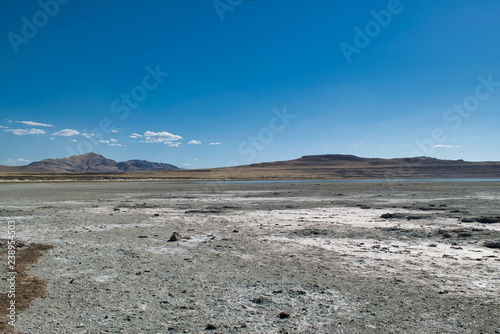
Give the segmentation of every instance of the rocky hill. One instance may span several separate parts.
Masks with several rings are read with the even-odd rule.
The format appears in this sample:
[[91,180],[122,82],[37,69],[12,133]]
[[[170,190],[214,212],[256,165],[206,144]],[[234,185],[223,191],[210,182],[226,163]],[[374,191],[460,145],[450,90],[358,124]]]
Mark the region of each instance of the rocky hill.
[[129,172],[152,171],[160,171],[175,170],[180,168],[173,165],[164,163],[152,162],[141,160],[131,160],[123,162],[117,162],[114,160],[108,159],[96,153],[87,153],[85,154],[72,156],[60,159],[46,159],[38,162],[34,162],[26,166],[14,167],[20,171],[39,172],[62,173],[108,173]]

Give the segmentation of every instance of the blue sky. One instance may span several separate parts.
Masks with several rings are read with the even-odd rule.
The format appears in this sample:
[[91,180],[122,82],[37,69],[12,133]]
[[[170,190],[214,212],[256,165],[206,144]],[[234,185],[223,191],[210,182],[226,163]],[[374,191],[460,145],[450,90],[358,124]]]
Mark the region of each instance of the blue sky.
[[189,169],[291,159],[304,155],[336,153],[385,158],[425,155],[444,159],[500,160],[500,42],[500,2],[491,0],[396,1],[306,1],[284,0],[251,1],[211,0],[113,1],[26,0],[1,2],[0,7],[0,155],[0,164],[19,165],[47,158],[59,158],[92,151],[116,160],[141,159],[171,163]]

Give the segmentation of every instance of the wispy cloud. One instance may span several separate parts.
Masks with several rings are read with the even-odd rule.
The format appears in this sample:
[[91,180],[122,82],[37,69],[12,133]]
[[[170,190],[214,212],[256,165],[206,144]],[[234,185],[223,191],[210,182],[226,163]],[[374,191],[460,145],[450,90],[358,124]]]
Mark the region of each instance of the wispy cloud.
[[222,143],[220,142],[212,142],[207,145],[213,146],[216,145],[222,145]]
[[462,146],[460,145],[448,145],[438,144],[433,146],[435,147],[433,148],[459,148]]
[[132,133],[132,134],[128,136],[131,138],[140,138],[143,136],[141,135],[136,133]]
[[196,140],[194,139],[190,141],[189,140],[188,144],[197,145],[197,144],[201,144],[202,142],[200,140]]
[[52,134],[54,135],[59,136],[72,136],[81,134],[76,130],[72,129],[65,129],[58,131]]
[[8,127],[0,125],[0,128],[7,129],[8,129]]
[[30,163],[31,161],[27,159],[21,158],[17,158],[19,159],[6,159],[5,162],[6,165],[25,165]]
[[40,129],[36,129],[32,128],[33,129],[7,129],[3,131],[14,133],[12,134],[16,135],[36,135],[43,134],[47,133],[45,131]]
[[53,125],[42,123],[40,123],[32,121],[17,121],[17,123],[21,123],[30,126],[34,126],[49,127],[53,127]]
[[[142,136],[134,133],[129,137],[134,138],[141,137],[145,139],[140,143],[162,143],[169,146],[178,147],[180,144],[179,140],[183,139],[181,136],[169,133],[170,132],[163,131],[159,132],[147,131]],[[131,136],[136,135],[133,137]]]

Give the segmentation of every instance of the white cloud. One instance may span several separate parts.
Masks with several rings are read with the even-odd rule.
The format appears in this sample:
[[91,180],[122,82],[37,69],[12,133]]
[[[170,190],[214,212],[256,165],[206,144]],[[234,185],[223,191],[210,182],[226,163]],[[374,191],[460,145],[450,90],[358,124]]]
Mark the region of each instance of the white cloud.
[[168,132],[164,131],[160,132],[146,131],[143,136],[146,139],[140,142],[143,143],[162,143],[166,145],[177,147],[181,144],[180,143],[176,141],[183,139],[181,136],[172,134]]
[[108,140],[100,140],[101,143],[109,144],[111,142]]
[[188,144],[192,144],[194,145],[203,143],[199,140],[192,139],[194,140],[189,141]]
[[30,126],[34,126],[49,127],[53,127],[53,125],[42,123],[40,123],[32,121],[17,121],[17,123],[21,123]]
[[108,140],[112,143],[116,143],[119,141],[113,138],[111,138]]
[[107,146],[115,146],[122,147],[127,145],[123,145],[118,143],[112,143]]
[[128,137],[133,138],[141,138],[142,136],[142,135],[135,133],[133,133]]
[[55,140],[55,138],[53,137],[51,137],[50,140]]
[[54,135],[59,136],[72,136],[81,134],[76,130],[72,129],[65,129],[58,131],[52,134]]
[[433,146],[435,147],[433,148],[459,148],[462,146],[460,145],[448,145],[438,144]]
[[222,145],[222,143],[218,142],[210,142],[212,143],[207,144],[211,146],[216,145]]
[[191,166],[191,164],[187,163],[182,164],[185,166]]
[[17,158],[19,159],[7,159],[5,160],[5,164],[10,165],[25,165],[30,163],[31,161],[27,159],[21,158]]
[[118,133],[119,131],[120,130],[112,129],[111,132],[114,133]]
[[[77,140],[75,139],[71,139],[70,142],[77,142]],[[51,139],[53,139],[52,137]]]
[[43,134],[47,133],[43,130],[39,129],[34,129],[34,128],[32,129],[27,129],[29,130],[23,129],[8,129],[3,131],[5,131],[13,133],[15,135],[34,135]]
[[9,128],[5,126],[1,126],[0,124],[0,128],[7,129]]

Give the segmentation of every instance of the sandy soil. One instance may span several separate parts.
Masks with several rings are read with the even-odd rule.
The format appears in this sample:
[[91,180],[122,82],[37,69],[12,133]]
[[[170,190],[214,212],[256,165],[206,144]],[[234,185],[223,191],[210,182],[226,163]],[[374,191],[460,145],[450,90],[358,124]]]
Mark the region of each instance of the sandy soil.
[[[17,238],[28,247],[36,244],[53,245],[37,263],[33,262],[26,268],[32,280],[43,280],[47,286],[44,296],[36,299],[18,317],[15,330],[21,333],[438,333],[500,333],[500,249],[485,247],[484,242],[500,240],[500,223],[477,223],[476,217],[500,217],[500,182],[403,183],[292,183],[238,184],[157,183],[3,184],[0,189],[0,216],[5,233],[8,220],[16,220]],[[182,235],[179,241],[168,241],[174,231]],[[0,288],[5,292],[8,284],[3,278]],[[395,214],[390,218],[380,218],[386,213]],[[472,222],[461,222],[462,218],[471,218]],[[4,253],[1,261],[8,263]]]

